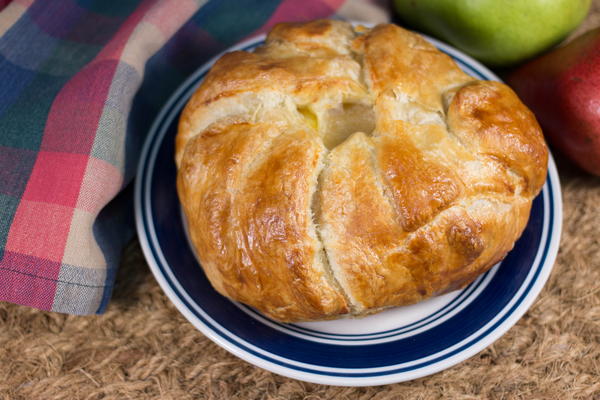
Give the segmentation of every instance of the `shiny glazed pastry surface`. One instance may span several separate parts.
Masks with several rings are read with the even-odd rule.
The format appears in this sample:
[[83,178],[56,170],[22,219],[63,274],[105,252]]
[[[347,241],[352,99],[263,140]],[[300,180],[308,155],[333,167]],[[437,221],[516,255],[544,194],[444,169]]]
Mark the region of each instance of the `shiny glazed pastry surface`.
[[302,24],[281,24],[274,27],[263,46],[252,53],[240,51],[228,53],[216,63],[182,112],[176,141],[177,185],[192,242],[204,271],[215,289],[225,296],[247,304],[280,321],[316,320],[369,314],[393,306],[409,304],[463,287],[503,258],[521,234],[527,222],[533,198],[538,194],[546,178],[547,149],[535,117],[503,83],[476,80],[462,72],[452,60],[418,35],[394,25],[381,25],[369,29],[338,21],[321,20]]

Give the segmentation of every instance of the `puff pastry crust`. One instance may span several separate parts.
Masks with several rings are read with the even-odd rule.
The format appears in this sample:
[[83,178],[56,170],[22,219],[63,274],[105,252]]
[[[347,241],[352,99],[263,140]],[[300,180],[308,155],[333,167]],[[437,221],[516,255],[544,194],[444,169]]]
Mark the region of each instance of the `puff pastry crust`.
[[418,35],[391,24],[366,28],[339,21],[322,20],[299,24],[278,24],[268,35],[265,44],[252,52],[235,51],[218,60],[182,112],[176,142],[177,186],[192,242],[205,273],[217,291],[281,321],[317,320],[363,315],[394,306],[409,304],[462,287],[505,257],[525,228],[532,202],[545,181],[548,155],[539,124],[510,88],[501,83],[477,80],[461,71],[454,61]]

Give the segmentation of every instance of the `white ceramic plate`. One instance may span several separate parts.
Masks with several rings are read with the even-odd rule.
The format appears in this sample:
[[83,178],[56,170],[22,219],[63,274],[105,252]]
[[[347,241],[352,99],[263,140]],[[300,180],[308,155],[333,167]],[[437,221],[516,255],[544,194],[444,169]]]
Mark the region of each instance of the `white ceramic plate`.
[[[414,379],[440,371],[472,356],[491,344],[516,323],[531,305],[547,280],[557,255],[562,219],[560,188],[554,161],[550,156],[548,178],[541,194],[535,199],[527,228],[506,259],[465,288],[415,305],[400,307],[366,318],[295,324],[283,324],[266,318],[249,307],[231,302],[214,291],[202,272],[188,244],[175,187],[176,170],[173,159],[177,120],[182,109],[216,58],[197,71],[174,93],[154,122],[144,147],[138,170],[135,195],[137,229],[144,253],[159,284],[183,315],[196,327],[215,342],[237,356],[253,364],[279,374],[306,381],[335,385],[361,386],[378,385]],[[498,80],[496,76],[476,61],[448,46],[433,39],[428,39],[444,52],[450,55],[466,72],[479,79]],[[264,42],[264,36],[242,43],[228,50],[249,50]]]

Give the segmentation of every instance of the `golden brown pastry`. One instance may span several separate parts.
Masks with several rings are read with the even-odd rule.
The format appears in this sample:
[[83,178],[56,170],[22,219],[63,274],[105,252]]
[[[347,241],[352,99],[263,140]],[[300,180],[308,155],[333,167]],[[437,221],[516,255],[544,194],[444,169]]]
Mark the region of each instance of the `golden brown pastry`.
[[214,287],[224,295],[254,307],[280,321],[316,320],[372,313],[388,307],[407,304],[463,287],[503,258],[521,234],[527,222],[533,197],[537,195],[546,179],[547,149],[535,118],[505,84],[476,80],[462,72],[452,60],[418,35],[394,25],[380,25],[370,30],[339,21],[322,20],[301,24],[281,24],[274,27],[263,46],[252,53],[237,51],[225,55],[216,63],[182,112],[176,141],[177,183],[192,242],[205,272]]

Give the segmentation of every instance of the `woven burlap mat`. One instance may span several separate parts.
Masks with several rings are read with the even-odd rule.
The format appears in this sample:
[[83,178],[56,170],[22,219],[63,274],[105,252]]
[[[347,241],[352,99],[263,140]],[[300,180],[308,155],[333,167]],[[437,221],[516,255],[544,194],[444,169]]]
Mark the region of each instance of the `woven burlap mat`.
[[[281,399],[600,399],[600,179],[584,174],[557,154],[564,201],[564,226],[558,259],[548,283],[531,309],[509,332],[488,348],[465,362],[435,375],[413,381],[379,387],[345,388],[303,383],[267,372],[238,359],[211,342],[182,317],[158,287],[145,262],[137,241],[132,242],[125,251],[112,301],[105,316],[76,317],[40,311],[0,302],[0,399],[11,399]],[[578,33],[600,25],[600,0],[594,0],[596,6]]]

